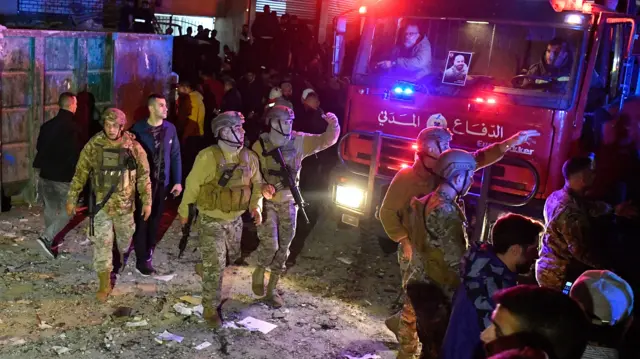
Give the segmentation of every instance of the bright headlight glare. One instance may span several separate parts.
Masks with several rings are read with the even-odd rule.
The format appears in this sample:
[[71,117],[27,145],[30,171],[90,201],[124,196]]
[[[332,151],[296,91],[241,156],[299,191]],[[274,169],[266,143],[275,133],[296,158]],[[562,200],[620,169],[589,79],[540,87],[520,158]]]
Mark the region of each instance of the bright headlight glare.
[[361,209],[364,204],[365,195],[365,191],[361,189],[355,187],[349,186],[337,185],[336,190],[336,196],[335,200],[337,204],[346,207],[353,209]]

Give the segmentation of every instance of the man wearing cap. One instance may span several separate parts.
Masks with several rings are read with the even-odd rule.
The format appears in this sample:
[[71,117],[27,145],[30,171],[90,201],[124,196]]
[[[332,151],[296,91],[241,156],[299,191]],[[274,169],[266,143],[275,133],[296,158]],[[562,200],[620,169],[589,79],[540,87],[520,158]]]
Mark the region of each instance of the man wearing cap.
[[[70,217],[74,214],[79,194],[83,189],[87,180],[91,181],[96,203],[100,207],[94,218],[94,233],[90,233],[90,239],[94,247],[93,264],[99,279],[99,289],[96,296],[98,300],[105,302],[115,281],[115,274],[111,276],[113,261],[112,251],[114,242],[116,242],[119,256],[119,263],[123,263],[122,257],[128,248],[135,228],[134,216],[136,188],[140,197],[141,214],[145,222],[151,214],[152,196],[149,166],[145,151],[132,134],[124,130],[127,121],[124,112],[115,108],[109,108],[102,115],[103,131],[92,137],[82,150],[71,182],[65,210]],[[123,266],[115,270],[121,270]]]
[[583,273],[573,284],[569,295],[581,305],[591,320],[589,343],[581,359],[618,359],[619,355],[617,348],[622,341],[632,321],[632,313],[634,302],[633,290],[627,282],[614,273],[606,270],[590,270]]
[[539,258],[536,263],[536,280],[540,286],[562,290],[566,282],[572,281],[587,269],[594,269],[603,268],[607,260],[597,245],[600,236],[604,234],[597,230],[598,221],[607,220],[604,216],[614,216],[633,217],[637,212],[627,203],[623,203],[613,208],[604,202],[590,201],[585,197],[594,180],[594,161],[588,157],[574,157],[565,162],[562,169],[565,180],[565,184],[563,188],[552,193],[545,201],[544,214],[546,229],[542,242]]
[[300,108],[295,110],[297,120],[294,126],[294,130],[297,131],[313,134],[320,134],[324,132],[326,128],[326,123],[323,119],[324,112],[320,107],[320,102],[318,94],[312,89],[308,88],[303,91],[301,99],[302,105]]
[[[403,278],[411,256],[411,247],[409,243],[409,232],[407,228],[406,217],[404,213],[413,197],[422,197],[432,192],[437,184],[432,170],[441,153],[449,149],[452,134],[447,128],[434,126],[423,129],[418,135],[415,161],[412,167],[401,169],[394,177],[388,189],[380,209],[380,220],[386,233],[390,239],[400,244],[398,258]],[[473,153],[478,170],[500,161],[509,149],[527,142],[533,137],[539,136],[538,132],[533,130],[519,132],[504,141],[490,145]],[[395,333],[397,329],[400,313],[387,319],[386,323],[388,328]]]
[[262,190],[265,199],[264,204],[264,223],[258,227],[258,236],[260,244],[256,252],[257,260],[257,265],[252,277],[252,289],[255,295],[261,296],[265,295],[264,280],[265,269],[270,266],[271,272],[266,293],[266,299],[274,307],[281,307],[284,303],[275,290],[279,278],[286,269],[286,261],[289,255],[289,248],[295,234],[298,208],[283,176],[283,169],[280,165],[270,154],[279,149],[286,164],[298,185],[302,161],[306,157],[312,155],[329,147],[336,143],[340,133],[340,129],[337,117],[330,113],[323,117],[327,124],[325,132],[319,135],[292,132],[294,113],[290,108],[278,105],[270,109],[266,116],[267,124],[271,127],[269,132],[261,134],[259,139],[253,146],[253,150],[258,154],[265,183]]
[[241,237],[243,225],[241,215],[248,209],[258,226],[261,222],[262,179],[257,155],[250,150],[244,147],[244,117],[238,112],[229,111],[218,115],[212,122],[212,132],[219,142],[203,150],[198,154],[193,167],[186,180],[186,187],[178,212],[183,225],[188,222],[189,204],[196,204],[199,211],[200,250],[202,262],[196,265],[196,273],[202,277],[203,285],[203,317],[211,327],[218,328],[222,325],[221,312],[221,286],[228,255],[229,263],[233,263],[241,257]]

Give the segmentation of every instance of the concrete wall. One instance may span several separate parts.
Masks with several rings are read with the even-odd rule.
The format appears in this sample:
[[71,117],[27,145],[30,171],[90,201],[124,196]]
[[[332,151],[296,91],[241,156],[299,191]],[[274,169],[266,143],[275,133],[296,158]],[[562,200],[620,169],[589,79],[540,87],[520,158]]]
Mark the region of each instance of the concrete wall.
[[239,40],[243,25],[247,22],[248,12],[246,11],[249,6],[249,0],[227,0],[224,8],[224,12],[220,17],[216,17],[215,28],[218,32],[217,38],[221,44],[221,55],[223,46],[227,45],[234,51],[238,51]]

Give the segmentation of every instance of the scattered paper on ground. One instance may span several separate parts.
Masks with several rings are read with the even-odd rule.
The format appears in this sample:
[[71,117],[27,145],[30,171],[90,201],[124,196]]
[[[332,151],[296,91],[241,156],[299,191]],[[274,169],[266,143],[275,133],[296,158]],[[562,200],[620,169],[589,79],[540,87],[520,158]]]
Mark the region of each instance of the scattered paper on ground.
[[344,358],[347,359],[381,359],[381,357],[379,355],[375,354],[365,354],[364,356],[358,357],[347,355],[345,353]]
[[206,341],[201,344],[195,347],[196,350],[201,350],[206,348],[212,345],[212,344]]
[[193,313],[192,309],[187,307],[182,303],[175,303],[173,307],[175,311],[182,315],[189,316],[193,314]]
[[163,281],[167,282],[174,278],[175,276],[175,274],[168,274],[170,275],[154,276],[154,279]]
[[337,261],[338,259],[339,261],[348,265],[350,265],[354,262],[350,259],[345,257],[337,257]]
[[250,330],[256,330],[262,332],[263,334],[267,334],[278,326],[255,318],[249,316],[238,322],[241,325]]
[[157,338],[162,340],[166,340],[173,341],[180,343],[183,341],[184,337],[179,336],[171,333],[166,330],[164,332],[160,334]]
[[132,322],[128,322],[125,324],[127,328],[128,327],[137,327],[144,326],[148,325],[148,322],[145,320],[141,320],[143,321]]

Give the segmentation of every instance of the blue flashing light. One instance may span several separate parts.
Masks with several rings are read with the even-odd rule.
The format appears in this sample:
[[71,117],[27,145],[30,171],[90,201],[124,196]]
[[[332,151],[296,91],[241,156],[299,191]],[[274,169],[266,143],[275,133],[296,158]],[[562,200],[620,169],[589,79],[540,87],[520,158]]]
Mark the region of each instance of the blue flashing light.
[[409,88],[405,88],[404,90],[404,94],[407,95],[412,95],[413,93],[413,89]]
[[403,89],[400,87],[396,87],[395,86],[394,91],[397,94],[401,94],[403,93]]

